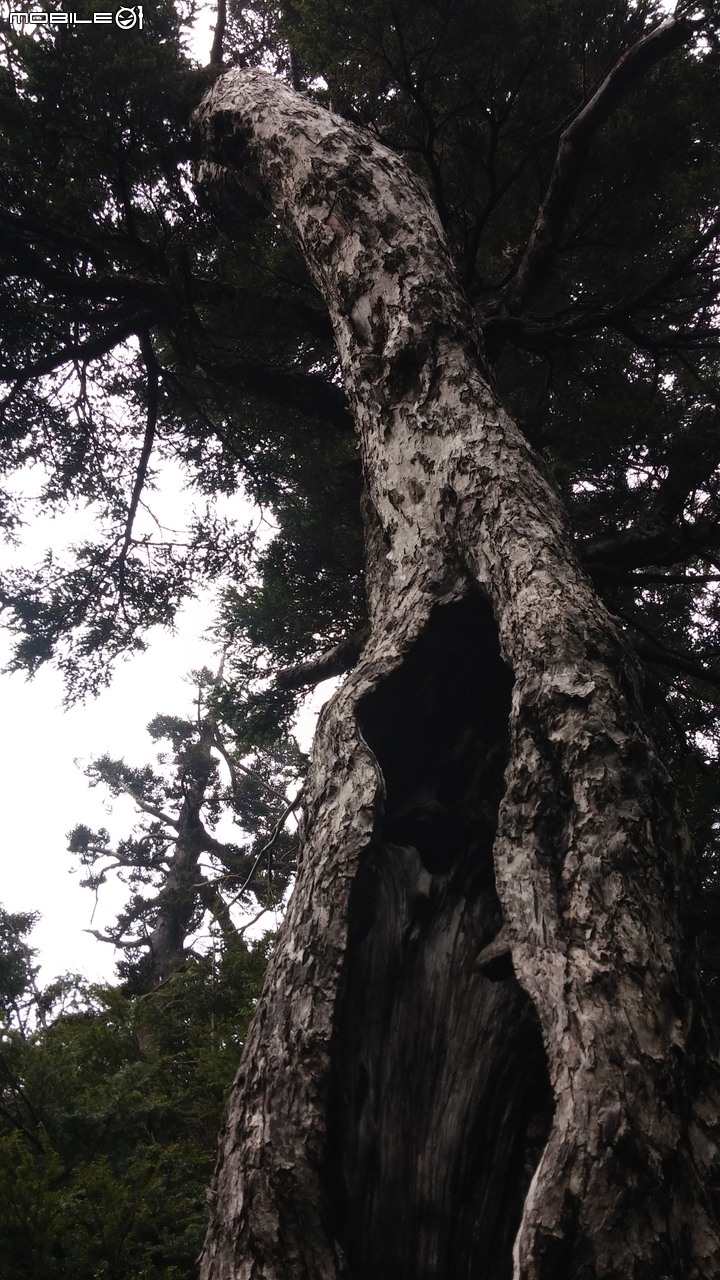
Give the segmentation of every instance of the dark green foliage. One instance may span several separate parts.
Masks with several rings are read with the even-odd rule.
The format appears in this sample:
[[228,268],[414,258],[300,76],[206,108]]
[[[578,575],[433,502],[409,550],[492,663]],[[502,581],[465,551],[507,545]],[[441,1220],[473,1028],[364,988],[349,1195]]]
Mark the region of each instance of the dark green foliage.
[[132,506],[132,483],[157,384],[148,345],[153,308],[143,290],[162,295],[161,307],[171,306],[169,270],[181,225],[193,240],[199,223],[187,188],[188,109],[197,91],[197,78],[180,51],[180,25],[172,4],[158,4],[152,15],[152,39],[110,27],[58,28],[50,39],[8,35],[7,72],[0,101],[2,180],[0,191],[3,253],[2,372],[8,387],[2,410],[3,470],[31,462],[42,479],[40,500],[45,510],[71,502],[94,503],[104,540],[78,550],[74,565],[50,556],[37,574],[8,574],[2,600],[12,607],[21,639],[17,661],[32,670],[55,652],[80,689],[102,679],[98,650],[111,654],[143,643],[137,627],[171,619],[175,600],[187,592],[197,555],[182,556],[166,544],[141,557],[124,526]]
[[[64,984],[63,1005],[52,992],[35,995],[29,986],[22,994],[34,1011],[34,1026],[21,1026],[13,1015],[4,1020],[0,1050],[0,1276],[9,1280],[94,1280],[101,1275],[116,1280],[190,1280],[206,1226],[206,1186],[214,1163],[216,1135],[225,1092],[231,1082],[247,1025],[260,990],[270,939],[249,947],[238,937],[204,957],[193,959],[159,991],[135,1000],[114,988],[86,988]],[[17,917],[3,917],[3,925],[12,920],[20,947],[28,926]],[[18,984],[12,981],[2,988],[3,1005]]]
[[[222,573],[241,582],[254,542],[240,525],[220,520],[210,511],[186,518],[188,530],[155,527],[143,514],[160,464],[178,459],[202,493],[234,492],[242,481],[256,502],[272,502],[281,486],[286,511],[295,492],[304,510],[319,504],[318,477],[297,464],[298,443],[308,423],[322,453],[352,455],[352,438],[342,392],[327,380],[332,367],[331,336],[296,254],[288,252],[269,223],[230,233],[194,199],[190,167],[194,151],[187,121],[210,78],[183,51],[183,24],[168,0],[146,9],[146,29],[129,32],[103,26],[47,30],[37,40],[7,31],[0,95],[0,244],[0,378],[7,386],[0,407],[3,475],[31,464],[43,511],[91,503],[99,539],[64,558],[56,552],[37,569],[7,571],[0,586],[0,597],[18,636],[16,663],[32,671],[50,657],[60,663],[76,696],[106,679],[114,655],[142,645],[146,627],[171,621],[179,601]],[[21,503],[10,480],[0,508],[8,532],[34,513],[33,503]],[[361,563],[355,549],[351,572],[357,580]],[[286,427],[296,442],[284,443]]]

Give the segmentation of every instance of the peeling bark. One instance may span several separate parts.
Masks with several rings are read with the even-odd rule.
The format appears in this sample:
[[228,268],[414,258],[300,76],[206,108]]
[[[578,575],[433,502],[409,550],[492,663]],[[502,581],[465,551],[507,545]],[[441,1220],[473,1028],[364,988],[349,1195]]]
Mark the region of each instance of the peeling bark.
[[383,1280],[461,1280],[478,1275],[519,1280],[687,1280],[720,1274],[720,1246],[716,1213],[718,1074],[696,1003],[691,950],[683,929],[685,887],[691,873],[687,835],[643,721],[634,659],[576,561],[560,501],[539,460],[492,394],[476,332],[436,213],[422,183],[369,135],[313,105],[258,70],[222,76],[204,100],[197,121],[211,155],[200,176],[237,205],[251,201],[273,211],[299,245],[328,306],[360,439],[365,485],[370,633],[359,661],[321,717],[309,776],[299,877],[233,1091],[222,1143],[202,1272],[204,1280]]

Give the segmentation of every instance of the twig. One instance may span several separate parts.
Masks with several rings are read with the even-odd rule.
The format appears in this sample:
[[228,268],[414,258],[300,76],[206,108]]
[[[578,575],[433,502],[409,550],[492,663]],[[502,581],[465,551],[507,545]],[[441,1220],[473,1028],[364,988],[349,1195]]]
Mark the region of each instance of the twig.
[[268,841],[263,845],[254,861],[249,874],[241,887],[228,904],[228,909],[237,902],[249,885],[263,857],[273,846],[276,842],[288,817],[297,807],[301,800],[303,793],[301,789],[295,799],[288,804],[273,828]]

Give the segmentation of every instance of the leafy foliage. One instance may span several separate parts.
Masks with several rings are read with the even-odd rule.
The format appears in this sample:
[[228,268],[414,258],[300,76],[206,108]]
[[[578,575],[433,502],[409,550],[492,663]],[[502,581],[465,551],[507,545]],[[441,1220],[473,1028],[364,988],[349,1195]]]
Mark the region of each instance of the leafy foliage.
[[[260,990],[270,939],[248,946],[237,936],[205,958],[193,958],[158,991],[138,999],[113,988],[87,988],[66,981],[62,1002],[27,985],[20,995],[27,1005],[35,1005],[32,1029],[11,1015],[4,1018],[0,1051],[0,1276],[41,1280],[146,1277],[150,1280],[191,1280],[206,1218],[205,1192],[215,1156],[215,1140],[225,1091],[232,1079],[245,1030]],[[2,915],[3,931],[14,928],[21,966],[30,952],[23,940],[29,921]],[[2,986],[3,1008],[17,999],[17,980]]]

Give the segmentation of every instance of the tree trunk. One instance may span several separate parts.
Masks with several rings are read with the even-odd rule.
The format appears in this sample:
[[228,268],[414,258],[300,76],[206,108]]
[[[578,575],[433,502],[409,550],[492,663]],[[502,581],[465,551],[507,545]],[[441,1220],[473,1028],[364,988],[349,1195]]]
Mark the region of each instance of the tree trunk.
[[202,853],[214,851],[218,844],[204,827],[201,814],[216,765],[211,752],[212,732],[209,722],[203,722],[199,741],[189,763],[179,776],[182,798],[177,819],[172,822],[175,834],[172,840],[174,846],[156,901],[157,910],[154,923],[147,939],[149,954],[144,973],[144,987],[149,992],[163,985],[187,960],[186,942],[196,916],[203,878],[198,866]]
[[634,658],[576,562],[560,501],[542,465],[491,393],[478,338],[436,213],[421,182],[370,135],[318,108],[258,70],[222,76],[197,113],[212,158],[200,173],[241,209],[251,201],[273,211],[299,246],[328,305],[360,438],[366,490],[367,580],[371,632],[358,664],[321,716],[313,754],[297,883],[233,1091],[223,1138],[202,1273],[205,1280],[464,1280],[718,1277],[720,1250],[715,1204],[718,1076],[695,999],[691,949],[683,930],[685,887],[691,874],[686,832],[644,725]]

